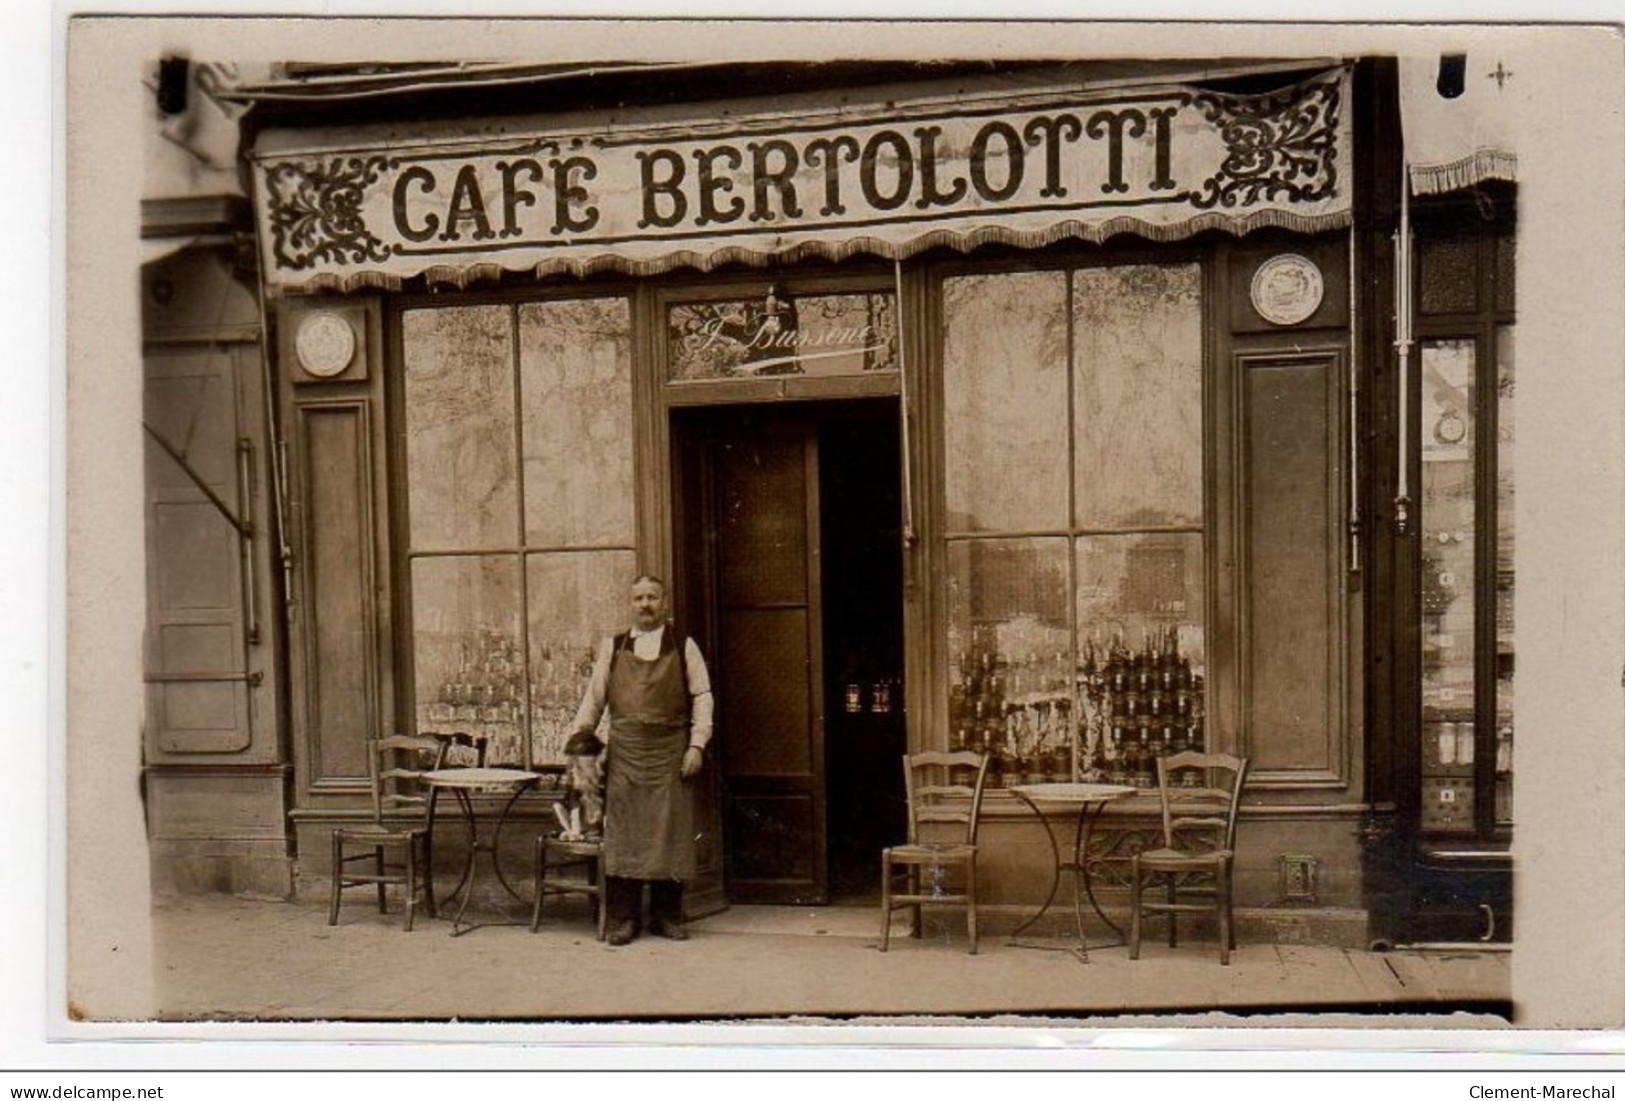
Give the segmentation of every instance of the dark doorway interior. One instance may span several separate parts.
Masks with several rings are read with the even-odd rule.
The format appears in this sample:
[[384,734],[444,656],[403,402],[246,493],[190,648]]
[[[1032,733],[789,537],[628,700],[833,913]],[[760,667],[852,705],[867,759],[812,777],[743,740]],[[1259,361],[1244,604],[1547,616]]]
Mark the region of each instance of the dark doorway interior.
[[682,411],[673,416],[679,601],[689,630],[706,646],[719,696],[716,766],[705,779],[706,836],[721,838],[721,849],[702,848],[702,893],[713,910],[726,902],[795,904],[869,901],[878,894],[879,849],[902,838],[907,828],[901,766],[906,740],[903,706],[902,549],[898,412],[895,398],[712,407]]
[[883,845],[903,839],[906,823],[900,759],[906,745],[903,699],[902,549],[898,416],[895,400],[846,402],[820,417],[819,437],[822,549],[829,879],[832,900],[855,902],[879,893],[878,856]]

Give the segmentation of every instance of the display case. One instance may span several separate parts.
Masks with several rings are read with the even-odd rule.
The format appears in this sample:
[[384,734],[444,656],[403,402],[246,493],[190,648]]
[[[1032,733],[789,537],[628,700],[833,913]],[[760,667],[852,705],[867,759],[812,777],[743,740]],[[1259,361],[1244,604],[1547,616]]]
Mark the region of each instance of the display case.
[[1419,652],[1417,849],[1413,860],[1411,934],[1416,940],[1503,940],[1511,938],[1510,834],[1513,820],[1514,726],[1514,397],[1515,393],[1512,204],[1510,191],[1495,190],[1466,201],[1438,200],[1418,207],[1416,389],[1420,469],[1417,540]]

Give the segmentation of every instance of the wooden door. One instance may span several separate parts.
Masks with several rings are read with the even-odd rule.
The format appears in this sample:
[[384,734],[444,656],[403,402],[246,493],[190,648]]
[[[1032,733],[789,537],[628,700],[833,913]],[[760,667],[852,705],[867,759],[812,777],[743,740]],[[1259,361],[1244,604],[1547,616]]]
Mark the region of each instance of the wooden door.
[[239,380],[246,377],[247,352],[189,350],[149,354],[145,361],[142,422],[146,432],[146,533],[149,605],[146,656],[148,757],[202,754],[239,754],[253,742],[251,688],[259,679],[251,670],[260,633],[255,614],[254,554],[248,480],[252,451],[243,430]]
[[818,456],[815,425],[794,415],[743,414],[728,418],[710,439],[718,654],[716,659],[725,867],[730,901],[797,904],[827,902],[826,870],[823,683],[819,585]]

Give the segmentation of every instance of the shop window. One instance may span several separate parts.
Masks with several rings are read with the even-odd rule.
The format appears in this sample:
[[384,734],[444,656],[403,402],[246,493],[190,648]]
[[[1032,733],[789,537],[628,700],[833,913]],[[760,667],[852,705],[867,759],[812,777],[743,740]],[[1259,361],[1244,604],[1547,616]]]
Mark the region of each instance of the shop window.
[[1198,265],[1130,265],[950,278],[943,283],[946,541],[951,741],[994,752],[1000,778],[1069,778],[1081,775],[1149,785],[1154,754],[1204,745],[1205,637],[1201,295]]
[[403,319],[406,456],[411,548],[415,551],[476,550],[514,547],[517,537],[518,484],[513,444],[515,428],[512,325],[508,308],[493,306],[408,312]]
[[634,536],[631,382],[627,311],[620,300],[577,300],[525,304],[518,309],[526,543],[531,547],[631,546]]
[[1068,282],[1065,272],[1010,274],[948,279],[943,287],[947,527],[950,533],[1064,529],[1069,511]]
[[1423,734],[1426,787],[1432,795],[1427,824],[1435,830],[1473,830],[1472,778],[1475,754],[1475,525],[1473,401],[1476,360],[1473,341],[1439,340],[1421,344],[1423,438],[1421,560]]
[[[1509,204],[1480,201],[1471,205],[1445,202],[1419,209],[1419,294],[1424,311],[1418,326],[1420,453],[1420,757],[1422,781],[1420,820],[1423,833],[1447,842],[1486,838],[1511,826],[1513,814],[1513,707],[1515,660],[1513,602],[1515,393],[1513,239]],[[1468,258],[1439,275],[1440,293],[1428,295],[1427,257],[1447,254]],[[1430,315],[1430,307],[1448,303],[1455,311]],[[1462,285],[1446,289],[1446,275]]]
[[1168,525],[1200,526],[1203,512],[1201,323],[1195,266],[1136,265],[1076,271],[1072,297],[1076,389],[1073,406],[1075,449],[1073,483],[1076,489],[1075,523],[1082,529],[1119,530]]
[[1512,823],[1514,628],[1514,445],[1514,416],[1515,376],[1513,326],[1507,323],[1496,327],[1497,372],[1496,521],[1495,561],[1496,565],[1495,600],[1494,784],[1493,820],[1498,827]]
[[630,304],[622,298],[406,310],[401,319],[413,713],[418,729],[473,729],[489,735],[491,763],[556,764],[590,670],[595,641],[622,624],[626,583],[635,570]]

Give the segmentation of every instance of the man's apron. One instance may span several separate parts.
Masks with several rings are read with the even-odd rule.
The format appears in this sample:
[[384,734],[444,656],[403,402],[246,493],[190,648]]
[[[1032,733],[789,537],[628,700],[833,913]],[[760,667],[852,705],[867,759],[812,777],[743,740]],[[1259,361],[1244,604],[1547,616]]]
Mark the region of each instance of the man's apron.
[[611,719],[604,833],[605,875],[637,879],[693,879],[696,864],[691,796],[679,773],[688,742],[689,708],[684,659],[671,628],[667,627],[659,656],[646,662],[632,651],[629,636],[618,637],[612,657],[607,699]]

